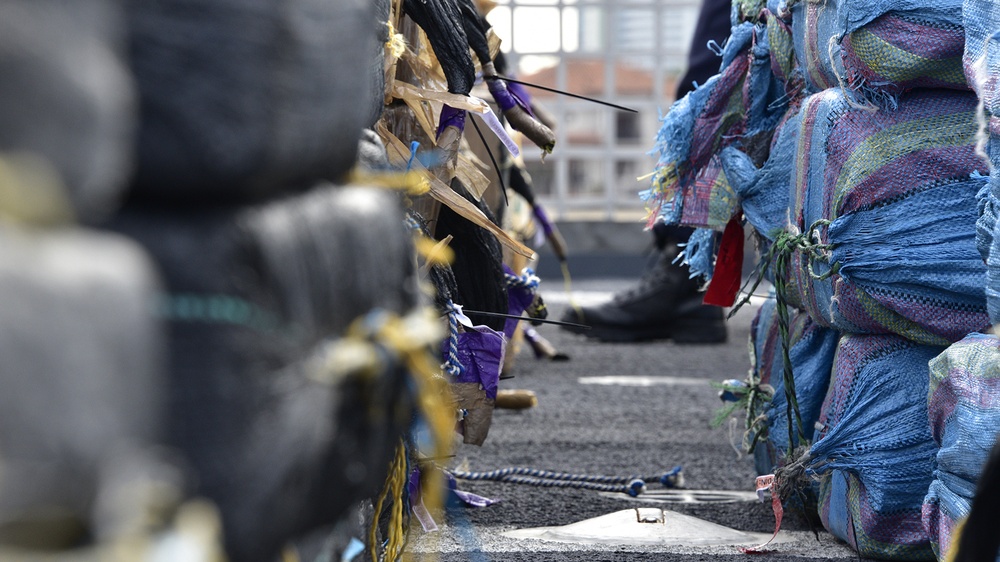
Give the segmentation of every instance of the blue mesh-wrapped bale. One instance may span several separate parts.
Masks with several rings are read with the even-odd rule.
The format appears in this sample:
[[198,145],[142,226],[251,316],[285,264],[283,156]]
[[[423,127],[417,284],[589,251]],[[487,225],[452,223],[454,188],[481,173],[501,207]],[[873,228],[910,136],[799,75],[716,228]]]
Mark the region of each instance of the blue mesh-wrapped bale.
[[[766,417],[766,440],[757,444],[754,451],[755,465],[758,474],[769,474],[784,461],[790,440],[795,448],[800,445],[796,431],[790,436],[788,432],[787,400],[785,395],[784,372],[785,365],[782,343],[782,338],[777,310],[778,305],[772,293],[759,310],[752,324],[751,335],[753,374],[758,383],[771,385],[774,391],[771,400],[764,405],[761,412],[751,412],[751,418],[763,413]],[[828,388],[834,357],[840,334],[831,329],[818,326],[804,312],[792,310],[788,330],[789,355],[798,407],[803,427],[810,436]]]
[[923,521],[935,552],[942,558],[949,550],[956,525],[968,515],[981,472],[1000,431],[1000,338],[991,334],[974,333],[954,344],[930,362],[930,379],[928,397],[928,413],[932,437],[940,447],[937,457],[937,467],[923,506]]
[[923,498],[932,479],[937,449],[927,419],[928,362],[942,351],[941,347],[920,345],[895,335],[848,335],[841,337],[835,360],[830,390],[823,404],[811,448],[802,462],[807,473],[820,479],[820,514],[824,527],[857,550],[862,556],[895,560],[933,560],[934,556],[921,517]]
[[830,90],[807,98],[803,104],[792,182],[791,232],[783,250],[791,255],[786,281],[802,305],[819,323],[852,333],[895,333],[925,344],[946,345],[988,325],[984,290],[986,269],[975,247],[978,182],[969,175],[986,167],[975,153],[975,97],[970,93],[941,90],[914,91],[902,97],[896,111],[871,111],[857,107],[838,90]]

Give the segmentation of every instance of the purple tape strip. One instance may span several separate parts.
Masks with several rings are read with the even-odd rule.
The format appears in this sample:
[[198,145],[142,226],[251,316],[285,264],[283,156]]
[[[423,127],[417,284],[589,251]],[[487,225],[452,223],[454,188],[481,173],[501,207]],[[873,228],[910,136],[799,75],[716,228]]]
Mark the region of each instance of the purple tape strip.
[[488,506],[499,503],[502,500],[488,498],[469,492],[462,491],[457,488],[457,482],[452,474],[445,472],[447,478],[449,490],[462,502],[469,507],[475,507],[479,508]]
[[[508,314],[520,316],[531,304],[534,300],[535,296],[535,292],[528,288],[508,285]],[[508,341],[512,338],[519,320],[508,318],[505,323],[503,332]],[[503,266],[505,273],[517,276],[505,263]]]
[[460,131],[464,131],[466,111],[461,109],[457,109],[444,104],[439,120],[439,125],[436,133],[439,137],[443,130],[449,126],[454,126]]
[[546,236],[551,236],[554,230],[553,225],[542,207],[536,203],[533,208],[533,214],[544,232]]
[[488,398],[495,399],[500,372],[503,363],[506,340],[503,334],[495,331],[485,326],[478,326],[459,334],[457,355],[463,367],[463,372],[455,381],[479,383],[486,392]]
[[508,89],[507,83],[499,79],[492,79],[486,81],[490,92],[494,99],[500,107],[502,111],[507,111],[518,105],[518,100]]
[[507,82],[507,87],[509,92],[526,111],[535,118],[535,116],[531,108],[532,97],[528,91],[523,85],[511,82]]
[[413,513],[420,523],[425,532],[431,532],[439,530],[436,523],[424,504],[422,499],[420,481],[421,473],[419,469],[414,469],[410,475],[408,486],[409,502]]

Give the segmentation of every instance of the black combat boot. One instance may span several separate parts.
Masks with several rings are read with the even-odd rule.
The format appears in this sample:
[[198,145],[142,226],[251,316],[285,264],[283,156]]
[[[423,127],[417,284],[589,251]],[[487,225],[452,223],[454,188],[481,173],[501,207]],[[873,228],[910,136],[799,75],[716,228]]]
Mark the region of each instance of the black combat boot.
[[681,250],[676,242],[668,241],[658,250],[654,263],[644,272],[637,285],[617,294],[608,302],[592,307],[569,307],[562,316],[562,321],[590,325],[590,330],[571,326],[561,326],[567,330],[606,342],[634,342],[665,339],[670,339],[678,343],[724,343],[727,339],[727,332],[722,308],[702,304],[703,296],[698,281],[689,278],[689,268],[674,262]]

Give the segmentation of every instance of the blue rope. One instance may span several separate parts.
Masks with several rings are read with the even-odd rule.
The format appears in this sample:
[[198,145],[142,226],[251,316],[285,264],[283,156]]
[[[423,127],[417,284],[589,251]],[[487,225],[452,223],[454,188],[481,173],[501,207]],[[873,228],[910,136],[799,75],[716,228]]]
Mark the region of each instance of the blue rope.
[[519,287],[534,292],[539,287],[540,279],[536,276],[534,271],[530,268],[525,268],[520,276],[513,275],[505,272],[504,277],[508,287]]
[[455,378],[459,377],[464,371],[463,367],[458,357],[458,313],[450,299],[448,302],[448,320],[449,328],[448,351],[442,369]]
[[419,149],[420,145],[419,141],[412,141],[410,147],[411,153],[406,166],[405,171],[407,172],[411,171],[413,163],[416,158],[418,149]]
[[577,474],[548,471],[522,467],[512,467],[485,472],[452,471],[453,476],[457,479],[473,481],[489,481],[506,482],[544,487],[574,488],[626,493],[634,498],[646,490],[646,482],[655,481],[668,488],[678,487],[682,478],[682,467],[678,466],[661,475],[646,477],[628,476],[624,477],[612,476]]
[[408,214],[404,219],[404,225],[408,227],[412,231],[422,233],[423,230],[420,224],[413,216]]

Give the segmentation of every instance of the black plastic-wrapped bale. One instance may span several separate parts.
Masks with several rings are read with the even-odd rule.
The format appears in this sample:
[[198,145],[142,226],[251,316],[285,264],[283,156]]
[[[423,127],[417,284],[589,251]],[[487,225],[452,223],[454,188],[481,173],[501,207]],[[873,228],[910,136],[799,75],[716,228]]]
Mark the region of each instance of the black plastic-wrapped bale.
[[[453,236],[449,246],[455,251],[455,260],[451,267],[457,286],[457,294],[452,295],[455,303],[476,311],[506,314],[508,310],[508,298],[504,275],[501,248],[495,236],[485,229],[474,224],[446,206],[442,206],[435,224],[434,237],[439,240]],[[505,323],[504,318],[468,312],[468,317],[477,325],[485,325],[495,330],[502,330]],[[464,186],[456,180],[451,183],[453,189],[479,208],[491,221],[496,222],[494,216],[484,202],[475,200]]]
[[131,63],[140,91],[140,124],[137,173],[134,182],[136,198],[172,203],[260,201],[275,194],[310,187],[316,179],[338,180],[353,162],[361,129],[370,120],[383,92],[374,90],[380,81],[381,56],[376,6],[369,0],[126,0]]
[[394,447],[410,420],[411,402],[404,370],[388,361],[378,376],[331,385],[313,377],[316,357],[357,318],[377,308],[397,314],[408,313],[417,301],[412,243],[404,227],[398,196],[378,189],[320,187],[302,195],[256,207],[183,213],[128,209],[110,226],[140,240],[159,263],[169,291],[162,310],[170,325],[170,442],[187,454],[200,480],[199,492],[214,500],[221,510],[227,552],[233,561],[275,560],[283,543],[309,530],[336,521],[350,505],[379,491]]
[[371,0],[374,7],[375,14],[374,19],[375,33],[377,41],[372,47],[372,55],[369,61],[369,67],[365,75],[370,77],[372,95],[369,101],[369,111],[364,123],[364,127],[373,127],[380,118],[382,113],[385,101],[384,96],[386,82],[385,77],[385,44],[393,39],[390,35],[389,21],[391,10],[391,0]]
[[51,0],[11,0],[0,3],[0,105],[0,152],[28,153],[43,158],[58,173],[79,218],[86,221],[96,220],[110,213],[117,205],[132,167],[135,118],[134,87],[123,62],[124,44],[121,2],[114,0],[81,0],[70,2]]
[[6,229],[0,230],[0,297],[3,301],[0,323],[0,389],[0,450],[2,454],[0,490],[0,544],[8,546],[59,548],[108,531],[96,520],[98,496],[121,483],[107,477],[141,451],[161,442],[163,416],[160,402],[164,387],[164,332],[153,308],[160,288],[151,262],[135,244],[121,237],[78,230],[40,232]]

